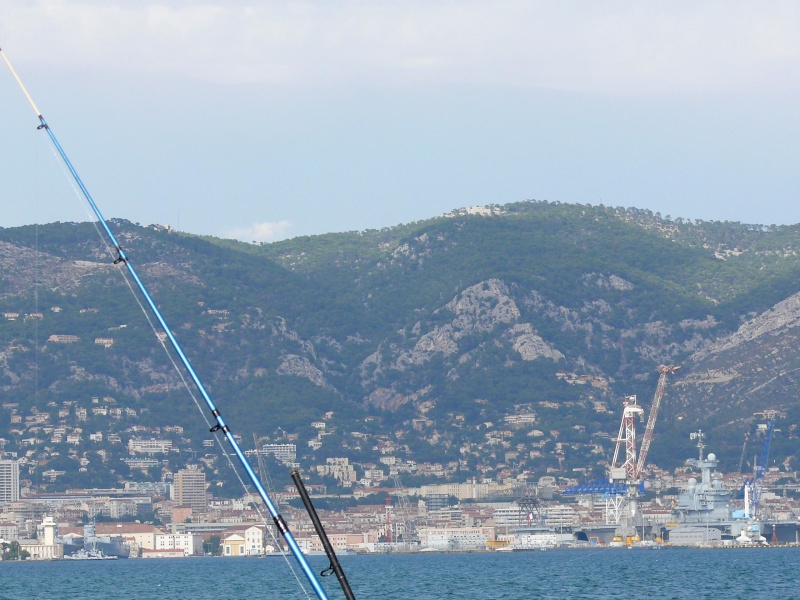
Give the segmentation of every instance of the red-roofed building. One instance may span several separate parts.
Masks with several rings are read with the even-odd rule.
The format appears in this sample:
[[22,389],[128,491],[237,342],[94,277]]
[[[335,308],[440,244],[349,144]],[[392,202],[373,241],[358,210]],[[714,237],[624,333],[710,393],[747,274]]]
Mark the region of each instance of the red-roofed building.
[[130,547],[132,554],[137,554],[140,549],[155,549],[155,540],[156,534],[161,534],[165,532],[151,524],[147,524],[126,522],[113,522],[109,523],[96,523],[96,535],[101,536],[119,536],[123,537]]

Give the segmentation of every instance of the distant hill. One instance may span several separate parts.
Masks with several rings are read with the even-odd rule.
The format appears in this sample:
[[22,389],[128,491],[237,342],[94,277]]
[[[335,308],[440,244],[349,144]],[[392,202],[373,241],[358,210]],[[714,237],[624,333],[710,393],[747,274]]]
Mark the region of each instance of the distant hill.
[[[112,226],[235,433],[297,442],[301,465],[324,463],[326,457],[347,456],[360,464],[378,464],[387,447],[401,461],[449,463],[449,478],[557,475],[566,478],[600,476],[612,452],[623,396],[635,393],[648,409],[661,364],[683,365],[670,379],[650,456],[659,467],[673,468],[695,454],[687,434],[699,428],[728,471],[737,468],[745,431],[754,433],[759,410],[781,411],[772,456],[777,465],[792,453],[800,414],[796,400],[800,311],[800,226],[766,226],[673,219],[641,210],[530,201],[472,209],[382,230],[326,234],[258,245],[195,236],[116,220]],[[203,451],[204,425],[92,224],[57,223],[0,230],[0,395],[14,406],[0,412],[8,448],[24,454],[24,439],[40,439],[28,445],[44,448],[65,402],[90,403],[92,396],[137,410],[136,423],[149,429],[177,424],[185,433],[175,443],[194,455]],[[33,433],[10,422],[14,414],[29,418],[33,410],[51,414],[49,423]],[[112,422],[87,419],[86,425],[111,433]],[[40,481],[48,461],[30,471]],[[310,424],[326,422],[325,436]],[[169,456],[171,466],[191,457]]]

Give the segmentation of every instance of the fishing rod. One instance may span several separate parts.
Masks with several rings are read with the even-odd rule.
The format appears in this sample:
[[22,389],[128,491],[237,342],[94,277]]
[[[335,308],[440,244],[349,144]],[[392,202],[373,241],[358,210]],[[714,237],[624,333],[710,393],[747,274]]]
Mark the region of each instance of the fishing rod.
[[330,562],[330,567],[321,573],[324,576],[335,573],[347,600],[356,600],[346,576],[343,570],[333,547],[326,533],[315,508],[312,503],[307,490],[298,469],[292,469],[290,473],[303,503]]
[[220,413],[164,319],[130,261],[74,167],[5,54],[0,47],[0,53],[16,81],[39,119],[40,123],[37,129],[45,131],[107,234],[117,254],[113,264],[124,264],[146,301],[211,412],[216,424],[209,430],[213,433],[221,431],[230,444],[241,465],[263,500],[275,524],[320,600],[328,600],[327,596],[283,518],[255,473]]

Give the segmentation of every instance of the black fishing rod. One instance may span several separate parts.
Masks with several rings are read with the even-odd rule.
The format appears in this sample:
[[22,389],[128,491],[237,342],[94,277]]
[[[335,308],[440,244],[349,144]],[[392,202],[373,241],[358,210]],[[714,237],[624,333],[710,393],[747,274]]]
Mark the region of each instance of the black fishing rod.
[[146,301],[180,359],[212,413],[216,423],[211,429],[212,433],[221,431],[228,441],[242,466],[264,502],[275,524],[320,600],[328,600],[327,596],[280,513],[267,492],[262,485],[234,437],[179,344],[161,314],[99,209],[44,118],[5,54],[0,47],[0,53],[16,81],[39,119],[38,129],[46,132],[108,236],[117,254],[113,264],[124,264]]
[[324,577],[332,572],[335,573],[347,600],[356,600],[348,581],[339,561],[310,498],[300,474],[297,469],[292,469],[290,473],[302,501],[311,520],[316,532],[322,543],[325,552],[330,562],[330,567],[321,573]]

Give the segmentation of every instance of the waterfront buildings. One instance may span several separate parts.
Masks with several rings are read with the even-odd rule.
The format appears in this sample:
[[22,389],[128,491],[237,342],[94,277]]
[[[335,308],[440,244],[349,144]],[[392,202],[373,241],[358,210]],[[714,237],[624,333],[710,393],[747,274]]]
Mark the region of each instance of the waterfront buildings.
[[446,527],[442,528],[421,528],[419,534],[421,545],[434,550],[445,551],[469,551],[486,550],[490,541],[494,541],[495,533],[494,527]]
[[232,526],[224,532],[222,541],[223,549],[223,555],[228,556],[258,556],[264,554],[265,551],[274,552],[275,550],[274,546],[265,547],[265,526],[253,523]]
[[29,556],[31,560],[50,560],[63,558],[64,554],[64,546],[55,542],[55,529],[56,525],[54,521],[51,517],[45,517],[42,523],[42,534],[39,540],[20,540],[20,549],[28,552]]
[[176,551],[181,550],[184,556],[191,556],[202,551],[201,544],[197,544],[199,537],[191,534],[163,533],[156,533],[154,536],[154,550],[158,551],[163,550],[168,550],[167,556],[175,556]]
[[246,542],[244,537],[237,532],[226,537],[223,543],[223,556],[246,556]]

